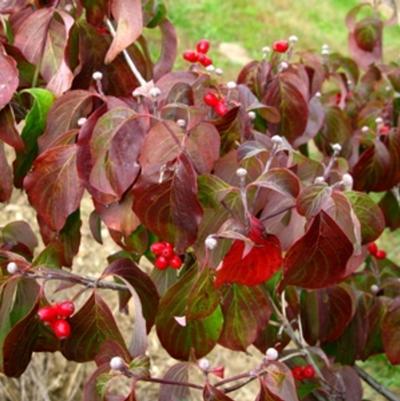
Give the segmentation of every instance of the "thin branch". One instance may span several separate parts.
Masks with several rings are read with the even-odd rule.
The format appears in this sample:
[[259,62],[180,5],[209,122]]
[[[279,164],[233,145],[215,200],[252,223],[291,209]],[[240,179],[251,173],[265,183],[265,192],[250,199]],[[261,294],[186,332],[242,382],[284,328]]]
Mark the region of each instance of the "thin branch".
[[192,388],[200,390],[203,390],[204,388],[203,386],[188,382],[179,382],[170,380],[155,378],[140,378],[139,380],[147,382],[157,383],[167,385],[172,385],[183,386]]
[[380,394],[388,400],[391,401],[400,401],[400,398],[399,398],[392,392],[384,386],[378,382],[364,370],[358,366],[356,364],[354,367],[361,379],[364,381],[372,388],[378,393]]
[[[127,50],[125,48],[122,52],[122,53],[129,67],[136,78],[140,84],[140,86],[143,86],[147,84],[146,80],[143,77],[130,56]],[[114,27],[110,19],[107,18],[105,22],[112,36],[114,37],[116,36],[116,32]]]

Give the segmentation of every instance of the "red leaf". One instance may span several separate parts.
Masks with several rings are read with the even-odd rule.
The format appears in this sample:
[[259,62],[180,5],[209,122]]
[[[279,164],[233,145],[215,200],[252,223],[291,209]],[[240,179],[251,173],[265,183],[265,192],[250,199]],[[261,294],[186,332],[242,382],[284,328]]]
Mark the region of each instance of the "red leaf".
[[1,45],[0,50],[0,110],[10,101],[18,87],[19,83],[17,64],[15,60],[11,57],[6,54],[3,47]]
[[142,5],[140,0],[114,0],[111,4],[111,11],[114,18],[117,22],[116,36],[114,38],[105,58],[105,63],[108,64],[112,62],[121,51],[125,49],[137,40],[138,37],[142,34],[143,26]]
[[[160,389],[159,401],[173,401],[190,400],[190,389],[185,386],[161,384]],[[163,379],[178,382],[187,382],[189,378],[189,374],[188,370],[190,365],[187,363],[177,363],[168,369],[166,373],[163,377]]]
[[30,202],[36,210],[41,218],[54,230],[58,231],[62,229],[69,215],[79,208],[84,189],[81,181],[78,176],[76,164],[77,144],[69,145],[57,146],[46,151],[39,156],[34,163],[32,171],[24,178],[24,186],[29,198]]
[[334,284],[344,278],[347,263],[353,253],[353,247],[349,239],[330,216],[322,210],[313,220],[306,234],[291,246],[287,253],[284,262],[284,277],[283,284],[290,285],[297,285],[306,288],[323,288]]
[[22,151],[25,145],[18,132],[13,112],[10,106],[8,106],[3,108],[0,112],[0,139],[9,145],[13,147],[18,151]]
[[211,384],[207,383],[204,389],[203,394],[203,400],[206,401],[233,401],[233,399],[224,394],[225,393],[220,390],[218,390],[215,386],[214,388]]
[[392,302],[386,314],[382,323],[382,335],[385,352],[389,359],[392,364],[400,364],[400,332],[399,328],[400,324],[400,297],[396,297]]
[[268,280],[281,267],[282,261],[281,249],[279,241],[274,235],[268,235],[256,242],[249,252],[245,251],[245,242],[240,240],[235,240],[230,249],[224,258],[221,267],[217,270],[216,275],[215,284],[217,288],[226,283],[236,283],[251,286],[260,284]]

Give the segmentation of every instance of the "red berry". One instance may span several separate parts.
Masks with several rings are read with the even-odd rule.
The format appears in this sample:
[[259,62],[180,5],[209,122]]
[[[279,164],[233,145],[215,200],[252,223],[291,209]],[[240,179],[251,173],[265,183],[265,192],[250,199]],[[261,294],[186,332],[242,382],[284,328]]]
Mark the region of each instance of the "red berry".
[[383,250],[378,250],[375,254],[376,259],[381,260],[386,259],[386,252]]
[[163,270],[168,267],[169,264],[168,259],[167,260],[164,256],[160,256],[156,259],[155,263],[155,267],[161,270]]
[[280,53],[284,53],[288,50],[289,46],[289,42],[286,40],[280,40],[275,42],[274,41],[273,47],[272,45],[274,51]]
[[378,253],[378,248],[376,243],[373,242],[373,243],[368,244],[367,248],[369,253],[372,255],[376,255],[377,251]]
[[183,53],[183,58],[187,61],[193,63],[197,62],[199,60],[199,56],[197,52],[190,50],[188,50]]
[[220,101],[215,107],[214,109],[217,114],[222,117],[228,112],[228,108],[225,103],[224,101]]
[[207,67],[212,64],[212,60],[207,56],[201,53],[198,56],[198,62],[202,64],[205,67]]
[[37,314],[38,314],[39,319],[44,322],[49,322],[54,321],[57,317],[57,309],[52,306],[46,306],[44,307],[39,309]]
[[172,244],[171,244],[167,242],[163,242],[164,248],[161,253],[161,256],[166,257],[164,258],[169,259],[173,257],[174,256],[174,252]]
[[175,269],[179,269],[182,265],[182,261],[180,257],[177,255],[175,255],[171,260],[169,263],[171,267]]
[[308,365],[304,367],[302,371],[303,377],[306,379],[313,379],[315,376],[315,370],[312,365]]
[[55,308],[57,315],[60,319],[65,319],[69,317],[74,313],[75,309],[73,302],[69,301],[65,301],[56,305]]
[[207,105],[212,107],[216,107],[219,103],[220,102],[218,97],[213,93],[211,92],[209,92],[205,94],[203,99],[204,101]]
[[303,371],[303,367],[299,366],[292,368],[291,372],[292,372],[293,377],[297,380],[300,381],[304,379]]
[[210,43],[209,41],[205,39],[202,39],[197,43],[196,48],[197,52],[204,54],[206,54],[208,51],[210,47]]
[[153,243],[150,248],[151,252],[155,254],[156,255],[161,255],[161,254],[165,248],[165,244],[161,242],[155,242],[157,243]]
[[58,338],[62,340],[67,338],[70,336],[71,332],[71,327],[67,320],[60,319],[55,321],[51,323],[51,327],[54,333]]

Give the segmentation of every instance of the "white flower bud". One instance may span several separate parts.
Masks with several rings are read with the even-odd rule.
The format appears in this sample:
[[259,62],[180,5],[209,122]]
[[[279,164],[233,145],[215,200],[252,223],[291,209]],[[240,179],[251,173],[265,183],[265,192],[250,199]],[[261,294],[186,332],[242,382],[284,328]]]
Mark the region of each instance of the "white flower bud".
[[111,369],[114,370],[122,370],[126,365],[124,361],[121,357],[117,356],[111,359],[109,364]]
[[262,48],[262,52],[265,54],[266,54],[270,53],[271,49],[269,46],[266,46]]
[[16,263],[15,262],[11,262],[7,264],[7,272],[12,275],[18,272],[18,267]]
[[265,353],[267,361],[274,361],[278,359],[279,355],[278,351],[274,348],[268,348]]
[[205,243],[205,245],[207,249],[212,250],[216,248],[217,244],[217,239],[214,237],[210,235],[206,238]]
[[330,49],[322,49],[321,52],[322,55],[325,56],[330,54]]
[[282,61],[279,65],[279,67],[278,67],[280,71],[282,71],[286,70],[289,66],[289,65],[286,61]]
[[216,74],[219,75],[223,75],[223,69],[219,68],[216,68],[215,71]]
[[210,367],[210,361],[208,359],[204,358],[203,358],[198,361],[198,365],[202,370],[207,371]]
[[383,119],[381,117],[377,117],[375,120],[376,124],[378,125],[383,123]]
[[370,289],[373,294],[377,294],[378,293],[380,289],[379,288],[376,284],[372,284],[374,285],[371,285]]
[[389,92],[390,91],[392,90],[391,85],[390,87],[389,85],[385,87],[385,90]]
[[71,4],[67,4],[66,6],[65,4],[64,10],[68,12],[71,12],[73,9],[73,5]]
[[78,119],[77,124],[80,128],[81,127],[86,123],[87,119],[88,118],[82,117]]
[[184,128],[186,125],[186,121],[183,119],[178,119],[177,121],[177,125],[181,127],[182,128]]
[[238,168],[236,171],[236,175],[241,178],[245,177],[247,174],[247,170],[244,168]]
[[279,146],[283,144],[283,139],[282,137],[278,135],[273,135],[275,136],[272,136],[271,140],[273,144]]
[[256,118],[256,113],[254,111],[250,111],[248,112],[248,116],[251,120],[255,120]]
[[210,65],[206,67],[206,71],[210,72],[214,72],[216,70],[215,66],[211,64],[212,65]]
[[98,81],[102,80],[103,76],[103,74],[99,71],[97,71],[92,74],[92,78],[97,81]]
[[369,127],[368,126],[364,126],[361,128],[361,132],[363,133],[367,133],[369,131]]
[[350,174],[346,173],[345,173],[342,178],[342,182],[346,190],[351,190],[353,187],[353,178]]
[[315,97],[320,98],[321,96],[321,91],[320,93],[319,91],[315,93]]
[[295,35],[291,35],[288,39],[289,42],[293,44],[297,43],[298,41],[298,37]]
[[327,44],[323,44],[321,48],[322,50],[327,49],[329,50],[330,48],[331,47]]
[[227,88],[230,89],[235,89],[237,86],[236,82],[232,81],[229,81],[227,84]]
[[321,176],[319,176],[315,178],[314,183],[317,184],[321,184],[325,183],[325,178]]
[[154,98],[158,97],[161,93],[161,91],[158,87],[155,87],[151,88],[149,92],[150,96],[154,97]]
[[342,146],[338,143],[336,143],[332,145],[332,148],[334,152],[335,153],[337,154],[341,152],[342,148]]

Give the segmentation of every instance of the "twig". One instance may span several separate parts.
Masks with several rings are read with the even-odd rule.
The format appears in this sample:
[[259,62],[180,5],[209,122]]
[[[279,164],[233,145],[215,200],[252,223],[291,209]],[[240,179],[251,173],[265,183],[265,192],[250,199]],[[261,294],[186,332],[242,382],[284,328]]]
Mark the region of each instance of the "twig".
[[384,386],[378,382],[363,369],[356,365],[354,367],[361,379],[364,381],[372,388],[378,393],[380,394],[388,400],[391,401],[400,401],[400,398],[399,398],[392,392]]

